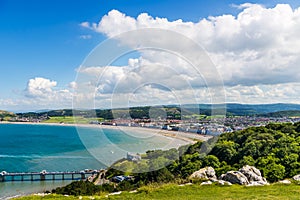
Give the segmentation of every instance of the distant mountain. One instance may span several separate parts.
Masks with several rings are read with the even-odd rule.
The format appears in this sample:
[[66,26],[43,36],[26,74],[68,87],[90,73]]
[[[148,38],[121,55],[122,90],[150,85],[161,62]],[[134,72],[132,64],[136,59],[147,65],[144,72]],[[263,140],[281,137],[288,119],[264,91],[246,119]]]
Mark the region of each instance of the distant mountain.
[[[46,115],[50,117],[59,116],[82,116],[87,118],[96,116],[100,118],[108,119],[119,118],[150,118],[149,113],[153,114],[153,109],[155,108],[156,113],[166,114],[170,119],[181,119],[181,116],[186,115],[190,115],[197,114],[209,116],[213,114],[214,115],[240,116],[254,116],[262,115],[270,113],[277,113],[278,116],[284,113],[279,112],[286,111],[294,112],[300,111],[300,105],[296,104],[285,104],[281,103],[275,104],[241,104],[230,103],[226,104],[196,104],[174,105],[153,106],[153,107],[147,106],[135,107],[129,108],[129,113],[127,108],[105,109],[81,110],[64,109],[56,110],[48,110],[35,112],[23,113],[19,113],[16,115],[26,117],[30,116],[31,117],[35,116],[37,117]],[[292,113],[284,112],[286,114],[290,114]]]
[[286,111],[281,111],[268,113],[262,114],[257,115],[257,116],[262,117],[272,117],[276,118],[281,117],[300,117],[300,111],[298,110],[288,110]]
[[300,111],[300,105],[298,104],[286,104],[282,103],[272,104],[245,104],[230,103],[226,104],[198,104],[200,105],[194,104],[188,104],[181,106],[184,108],[188,110],[195,110],[198,108],[200,111],[200,113],[207,113],[212,110],[220,110],[220,111],[225,109],[227,115],[237,115],[241,116],[250,115],[256,115],[261,114],[272,113],[282,111]]
[[43,113],[51,111],[51,109],[42,109],[44,110],[38,110],[34,112],[36,113]]
[[300,105],[296,104],[287,104],[279,103],[277,104],[260,104],[256,105],[240,104],[227,104],[227,112],[231,113],[235,115],[256,115],[261,114],[272,113],[282,111],[292,111],[290,110],[296,111],[300,111]]

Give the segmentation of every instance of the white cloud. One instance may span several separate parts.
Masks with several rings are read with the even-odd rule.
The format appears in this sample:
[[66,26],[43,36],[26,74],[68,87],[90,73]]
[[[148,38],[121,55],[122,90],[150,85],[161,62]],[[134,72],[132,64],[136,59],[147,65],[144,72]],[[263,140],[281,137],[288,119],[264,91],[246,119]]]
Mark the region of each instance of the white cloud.
[[[300,8],[293,9],[287,4],[279,4],[272,8],[267,8],[261,5],[246,3],[235,7],[241,10],[236,16],[230,15],[213,16],[194,22],[185,22],[181,20],[170,21],[165,18],[153,17],[146,13],[142,13],[136,19],[116,10],[112,10],[97,23],[85,23],[84,26],[110,37],[133,30],[141,30],[145,28],[157,28],[174,31],[192,39],[204,47],[223,79],[226,91],[227,101],[252,103],[267,102],[289,102],[300,102],[295,97],[299,92],[300,69],[298,65],[300,61]],[[186,80],[193,88],[198,88],[201,94],[201,87],[205,86],[204,82],[209,78],[208,73],[202,72],[203,77],[189,73],[189,65],[179,57],[169,55],[165,52],[153,51],[140,51],[141,55],[139,59],[129,60],[128,66],[118,67],[107,66],[108,71],[104,73],[102,85],[100,91],[112,92],[116,85],[120,84],[123,91],[135,85],[141,85],[143,81],[150,81],[162,83],[175,89],[179,89],[182,93],[189,90],[181,84]],[[122,43],[128,44],[132,47],[138,46],[138,42],[148,40],[154,43],[164,43],[166,48],[175,45],[181,45],[180,41],[173,41],[164,35],[157,35],[150,30],[148,34],[134,34],[125,38],[121,36],[117,38]],[[192,50],[186,49],[187,54],[197,54]],[[289,87],[296,87],[291,90]],[[131,66],[135,66],[134,71]],[[126,80],[128,84],[122,80]]]
[[51,81],[51,80],[39,77],[37,77],[33,79],[29,79],[26,90],[26,95],[29,97],[34,97],[32,98],[39,97],[43,97],[47,96],[53,92],[53,86],[54,88],[57,84],[57,82],[55,81]]
[[[28,110],[29,107],[32,110],[36,109],[51,108],[70,108],[72,105],[72,93],[70,90],[63,88],[58,88],[58,84],[56,81],[40,77],[36,77],[29,80],[25,89],[23,93],[18,94],[19,98],[0,99],[0,106],[6,108],[10,110]],[[72,82],[69,85],[75,87],[76,84]]]
[[86,39],[91,39],[92,37],[92,36],[88,34],[89,35],[80,35],[79,38],[81,39],[88,40]]
[[[94,23],[87,26],[95,31],[103,33],[110,37],[127,31],[145,28],[159,28],[166,29],[178,32],[196,41],[203,46],[208,52],[212,59],[216,64],[225,81],[225,84],[232,84],[253,85],[258,82],[266,84],[273,84],[276,79],[280,82],[293,82],[299,80],[299,71],[298,66],[300,51],[300,9],[293,10],[288,4],[279,4],[273,8],[264,8],[263,6],[255,4],[244,4],[239,7],[243,10],[236,16],[228,15],[216,16],[212,16],[195,23],[191,22],[183,22],[182,20],[170,21],[165,18],[154,18],[146,13],[142,13],[136,18],[130,17],[116,10],[110,11],[107,15],[102,18],[98,24]],[[136,40],[136,36],[132,38],[126,38],[127,42],[130,40]],[[156,60],[160,57],[152,57]],[[142,34],[137,37],[143,37]]]
[[89,28],[90,27],[90,23],[88,22],[84,22],[80,23],[80,26],[85,28]]

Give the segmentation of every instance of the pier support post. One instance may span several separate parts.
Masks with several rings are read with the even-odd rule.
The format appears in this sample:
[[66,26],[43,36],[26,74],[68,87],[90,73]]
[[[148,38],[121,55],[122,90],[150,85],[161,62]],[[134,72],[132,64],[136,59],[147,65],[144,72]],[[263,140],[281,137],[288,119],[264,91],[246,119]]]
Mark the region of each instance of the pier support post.
[[40,179],[41,181],[45,181],[45,176],[46,178],[45,174],[40,174]]
[[31,181],[33,181],[33,175],[31,173]]
[[65,180],[64,175],[63,173],[62,176],[62,180]]
[[84,180],[85,178],[85,173],[81,173],[81,180]]
[[21,181],[24,181],[24,177],[25,176],[21,175]]
[[72,172],[72,180],[74,180],[74,174]]
[[4,182],[5,180],[5,176],[4,175],[0,175],[0,182]]

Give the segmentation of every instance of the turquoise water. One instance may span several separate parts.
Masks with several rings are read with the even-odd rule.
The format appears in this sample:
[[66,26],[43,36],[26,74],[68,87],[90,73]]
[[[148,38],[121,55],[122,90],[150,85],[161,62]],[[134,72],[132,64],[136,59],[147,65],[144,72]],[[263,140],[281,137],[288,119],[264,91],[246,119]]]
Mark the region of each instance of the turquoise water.
[[[144,152],[147,150],[152,149],[176,147],[183,144],[176,143],[170,145],[170,138],[162,137],[157,135],[149,137],[136,137],[138,133],[136,135],[117,130],[81,127],[64,126],[15,124],[0,124],[0,171],[15,172],[39,172],[43,170],[52,171],[71,171],[87,169],[100,169],[105,167],[120,158],[125,157],[127,152]],[[71,181],[57,182],[48,181],[42,182],[8,182],[0,183],[0,199],[9,196],[27,193],[40,192],[69,183]]]

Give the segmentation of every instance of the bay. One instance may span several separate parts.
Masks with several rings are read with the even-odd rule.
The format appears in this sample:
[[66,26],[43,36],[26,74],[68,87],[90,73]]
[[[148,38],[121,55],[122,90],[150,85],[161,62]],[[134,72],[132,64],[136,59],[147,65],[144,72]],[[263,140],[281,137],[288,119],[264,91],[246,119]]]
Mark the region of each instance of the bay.
[[[126,156],[126,152],[137,152],[142,153],[148,150],[155,149],[163,149],[180,146],[187,143],[180,141],[173,142],[175,140],[163,136],[147,134],[147,130],[142,134],[133,130],[128,134],[120,129],[106,129],[95,127],[89,127],[53,125],[27,124],[0,124],[0,171],[15,172],[39,172],[43,170],[52,171],[79,171],[85,169],[103,169],[115,161]],[[35,182],[0,182],[0,200],[9,196],[21,195],[29,193],[41,192],[67,184],[71,181],[47,181],[43,182],[37,181]]]

